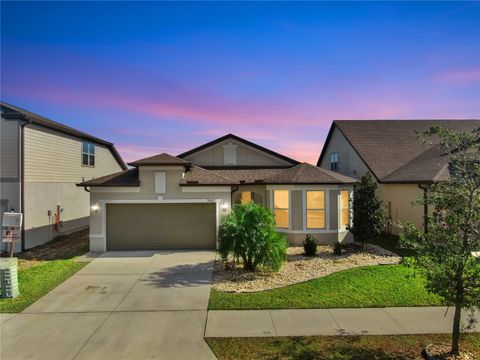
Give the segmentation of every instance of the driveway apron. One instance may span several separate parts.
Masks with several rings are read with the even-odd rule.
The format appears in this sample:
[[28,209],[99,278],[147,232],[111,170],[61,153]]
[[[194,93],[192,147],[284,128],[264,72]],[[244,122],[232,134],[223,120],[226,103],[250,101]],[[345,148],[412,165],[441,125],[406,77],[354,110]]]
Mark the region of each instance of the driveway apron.
[[84,359],[216,359],[203,339],[215,252],[207,251],[139,251],[134,252],[108,252],[101,255],[73,276],[21,313],[11,317],[3,315],[0,331],[1,347],[0,358],[4,360],[17,359],[47,359],[51,360]]

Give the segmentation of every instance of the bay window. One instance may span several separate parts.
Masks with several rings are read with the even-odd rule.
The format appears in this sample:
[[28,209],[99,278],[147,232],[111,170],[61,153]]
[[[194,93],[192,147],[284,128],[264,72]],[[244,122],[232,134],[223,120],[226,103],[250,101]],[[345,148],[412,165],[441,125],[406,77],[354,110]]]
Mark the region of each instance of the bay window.
[[273,193],[274,212],[275,216],[276,226],[280,228],[289,228],[289,190],[274,190]]
[[325,191],[306,191],[306,223],[307,229],[325,229]]

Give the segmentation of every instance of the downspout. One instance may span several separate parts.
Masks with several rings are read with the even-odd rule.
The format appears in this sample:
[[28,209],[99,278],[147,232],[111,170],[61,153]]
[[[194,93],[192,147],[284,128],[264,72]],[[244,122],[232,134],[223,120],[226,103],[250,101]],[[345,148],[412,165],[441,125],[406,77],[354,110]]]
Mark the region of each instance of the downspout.
[[422,186],[422,184],[418,184],[418,187],[423,190],[424,211],[424,233],[427,234],[428,232],[428,202],[427,204],[428,198],[428,192],[427,194],[428,189],[428,185]]
[[231,194],[231,201],[230,205],[232,208],[234,204],[233,199],[233,193],[239,190],[239,186],[238,186],[233,187],[232,185]]

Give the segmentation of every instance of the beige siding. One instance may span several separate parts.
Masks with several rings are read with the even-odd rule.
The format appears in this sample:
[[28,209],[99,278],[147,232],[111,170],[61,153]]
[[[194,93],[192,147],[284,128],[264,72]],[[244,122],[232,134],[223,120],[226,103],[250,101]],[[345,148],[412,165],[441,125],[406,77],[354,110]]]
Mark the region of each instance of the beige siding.
[[237,145],[236,154],[237,166],[282,166],[289,165],[289,162],[273,156],[234,140],[229,139],[193,154],[189,155],[185,159],[201,166],[224,166],[224,150],[223,145],[230,143]]
[[333,131],[326,149],[324,156],[320,165],[323,168],[330,169],[330,154],[336,152],[338,153],[338,172],[345,175],[358,179],[369,171],[366,165],[341,132],[340,132],[336,126]]
[[20,144],[19,142],[20,122],[15,120],[6,120],[1,117],[0,138],[0,158],[1,164],[0,177],[3,178],[15,179],[19,177],[19,170],[20,166],[19,161]]
[[54,215],[57,211],[57,206],[61,207],[60,218],[61,224],[60,231],[64,233],[88,226],[88,217],[90,213],[89,198],[89,193],[82,188],[75,185],[85,179],[107,175],[121,170],[120,166],[107,147],[96,144],[95,150],[96,162],[95,167],[84,167],[81,163],[82,140],[78,138],[36,125],[29,125],[24,129],[25,193],[25,247],[29,248],[47,242],[57,235],[53,229]]
[[423,205],[413,204],[416,200],[423,196],[423,190],[419,189],[417,184],[379,184],[377,192],[378,198],[383,201],[386,209],[387,217],[389,214],[389,206],[390,208],[391,221],[394,223],[391,229],[392,233],[398,233],[398,223],[410,222],[421,228],[423,225],[423,216],[424,212]]
[[95,167],[82,166],[81,160],[82,148],[82,140],[78,138],[39,126],[35,125],[30,125],[25,128],[25,182],[80,182],[82,178],[89,179],[102,176],[122,170],[120,166],[113,156],[108,147],[95,144]]

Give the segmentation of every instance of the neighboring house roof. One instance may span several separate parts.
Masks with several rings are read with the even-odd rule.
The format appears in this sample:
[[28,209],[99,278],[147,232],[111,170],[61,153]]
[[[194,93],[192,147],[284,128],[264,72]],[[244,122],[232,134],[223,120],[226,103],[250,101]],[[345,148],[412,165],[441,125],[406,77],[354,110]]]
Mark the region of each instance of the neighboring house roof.
[[333,122],[319,158],[317,165],[321,163],[334,129],[338,128],[376,178],[380,181],[391,182],[429,182],[438,180],[446,175],[445,166],[448,162],[447,157],[441,157],[438,150],[430,150],[437,145],[434,141],[430,144],[423,143],[418,137],[417,131],[421,133],[428,130],[433,126],[438,126],[460,132],[470,131],[475,128],[480,126],[480,120],[474,119],[472,120],[337,120]]
[[138,168],[131,168],[123,171],[108,175],[96,178],[77,184],[79,186],[102,186],[106,187],[111,186],[139,186],[140,184],[138,176]]
[[103,145],[109,148],[112,154],[118,163],[123,169],[127,169],[127,166],[116,149],[113,143],[106,141],[91,135],[44,117],[13,105],[0,101],[1,115],[4,119],[22,120],[67,134],[99,144]]
[[299,163],[298,161],[261,146],[232,134],[228,134],[209,142],[190,150],[178,155],[178,157],[183,158],[200,151],[216,144],[224,141],[230,139],[234,140],[269,154],[281,159],[291,164],[291,165],[295,165]]
[[171,155],[166,153],[162,153],[157,155],[149,157],[128,163],[131,166],[136,166],[134,167],[143,166],[187,166],[191,165],[191,163],[180,158]]

